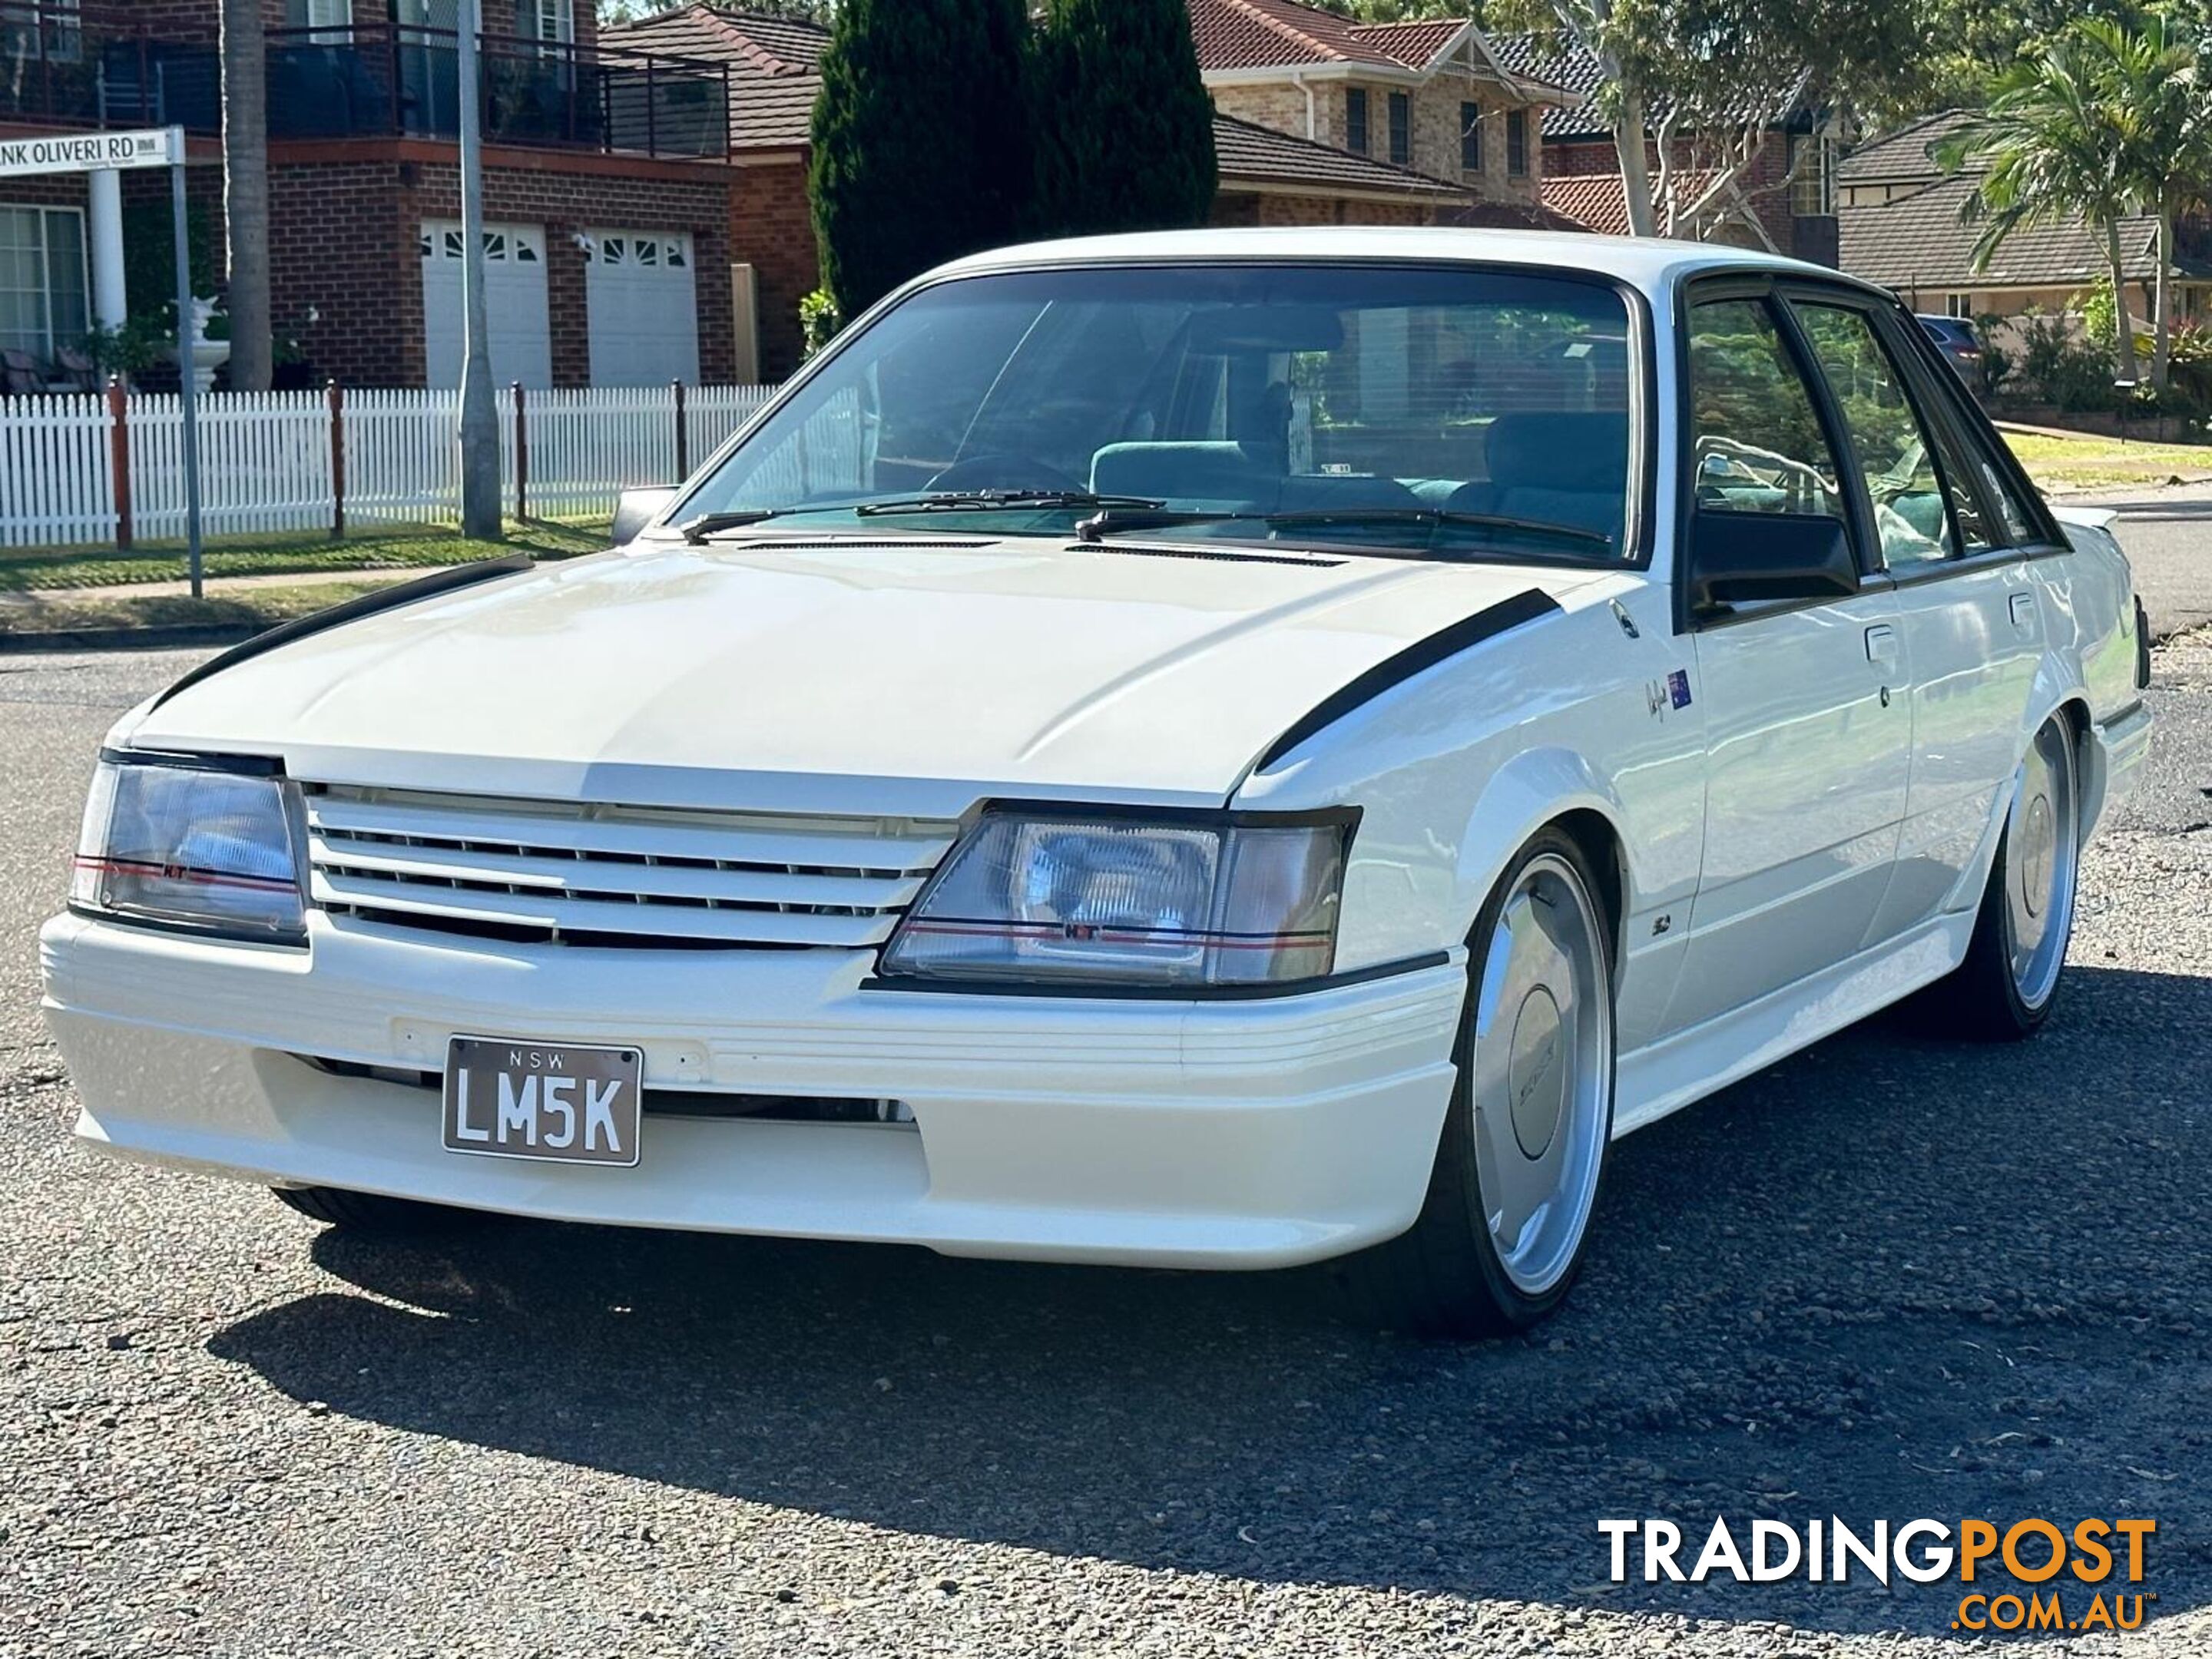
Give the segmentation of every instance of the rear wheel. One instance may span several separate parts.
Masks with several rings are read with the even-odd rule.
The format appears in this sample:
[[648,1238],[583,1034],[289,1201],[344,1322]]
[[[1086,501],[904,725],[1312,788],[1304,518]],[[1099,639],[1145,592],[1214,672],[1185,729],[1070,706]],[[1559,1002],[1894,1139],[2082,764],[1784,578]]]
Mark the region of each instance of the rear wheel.
[[1946,1027],[1983,1040],[2016,1040],[2033,1034],[2050,1015],[2059,989],[2073,925],[2080,838],[2077,750],[2065,719],[2055,716],[2038,731],[2015,774],[2013,798],[1965,963],[1931,992],[1931,1000]]
[[1610,1135],[1613,1106],[1614,1018],[1609,932],[1595,896],[1599,888],[1580,846],[1559,830],[1547,829],[1523,848],[1486,905],[1472,937],[1469,995],[1455,1054],[1458,1075],[1422,1212],[1407,1234],[1347,1261],[1344,1271],[1361,1300],[1386,1322],[1425,1334],[1468,1337],[1527,1328],[1559,1306],[1582,1262]]
[[482,1220],[478,1212],[386,1195],[320,1187],[271,1188],[275,1197],[285,1206],[311,1218],[352,1233],[393,1237],[422,1237],[455,1231]]

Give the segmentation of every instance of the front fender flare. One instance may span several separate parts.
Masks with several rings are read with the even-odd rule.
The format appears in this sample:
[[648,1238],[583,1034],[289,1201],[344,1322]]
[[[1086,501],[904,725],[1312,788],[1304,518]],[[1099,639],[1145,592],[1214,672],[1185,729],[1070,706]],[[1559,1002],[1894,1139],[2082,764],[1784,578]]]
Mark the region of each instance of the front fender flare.
[[1620,853],[1616,875],[1620,885],[1622,915],[1613,919],[1617,927],[1637,911],[1639,890],[1632,842],[1625,830],[1626,813],[1611,783],[1593,769],[1587,757],[1565,748],[1550,746],[1522,750],[1501,765],[1488,779],[1466,821],[1455,870],[1453,909],[1462,939],[1470,933],[1483,904],[1515,854],[1540,829],[1572,811],[1593,812],[1607,822]]

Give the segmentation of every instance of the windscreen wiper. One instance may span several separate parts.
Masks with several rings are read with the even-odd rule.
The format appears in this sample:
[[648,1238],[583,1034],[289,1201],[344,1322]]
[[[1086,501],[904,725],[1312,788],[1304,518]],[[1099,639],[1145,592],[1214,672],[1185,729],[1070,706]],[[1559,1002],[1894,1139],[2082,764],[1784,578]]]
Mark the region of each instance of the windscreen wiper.
[[686,542],[694,546],[706,545],[710,538],[716,534],[763,522],[781,516],[795,509],[755,509],[706,514],[676,526]]
[[1160,510],[1166,503],[1154,498],[1045,488],[930,492],[909,497],[865,501],[852,509],[860,516],[912,513],[1071,508],[1101,510]]
[[1367,523],[1397,523],[1492,530],[1502,534],[1565,542],[1612,550],[1613,538],[1601,532],[1567,524],[1442,508],[1380,507],[1274,511],[1182,509],[1107,510],[1076,526],[1079,538],[1096,543],[1112,534],[1216,522],[1256,522],[1273,528]]

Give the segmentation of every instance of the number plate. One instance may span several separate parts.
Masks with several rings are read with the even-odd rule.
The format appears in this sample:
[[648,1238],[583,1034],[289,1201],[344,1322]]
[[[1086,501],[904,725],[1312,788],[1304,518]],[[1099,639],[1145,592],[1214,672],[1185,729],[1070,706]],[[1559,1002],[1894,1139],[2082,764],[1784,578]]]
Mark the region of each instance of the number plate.
[[449,1045],[443,1092],[443,1145],[450,1152],[632,1167],[639,1164],[642,1058],[635,1048],[556,1045],[455,1036]]

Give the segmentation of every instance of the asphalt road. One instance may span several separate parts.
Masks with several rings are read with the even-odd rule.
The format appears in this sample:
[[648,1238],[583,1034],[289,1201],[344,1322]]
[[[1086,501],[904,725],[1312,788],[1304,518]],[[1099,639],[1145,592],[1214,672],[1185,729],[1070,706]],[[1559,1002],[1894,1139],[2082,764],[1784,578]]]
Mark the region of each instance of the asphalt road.
[[2155,639],[2212,624],[2212,484],[2153,490],[2136,489],[2069,496],[2060,505],[2101,507],[2118,513],[2118,532],[2130,557]]
[[186,1654],[1290,1655],[1859,1656],[1957,1651],[1953,1587],[1607,1586],[1600,1516],[1882,1519],[2152,1516],[2151,1621],[2133,1638],[2037,1638],[2037,1653],[2212,1654],[2212,635],[2162,650],[2152,696],[2161,726],[2151,781],[2089,857],[2072,972],[2051,1026],[2031,1044],[1983,1049],[1915,1035],[1894,1019],[1839,1037],[1620,1146],[1589,1268],[1564,1316],[1528,1340],[1428,1346],[1338,1323],[1306,1277],[1227,1278],[945,1262],[919,1253],[498,1224],[437,1248],[377,1247],[322,1233],[255,1190],[105,1163],[68,1141],[72,1097],[36,1013],[34,926],[55,903],[94,744],[111,716],[194,659],[177,653],[0,661],[0,1655]]

